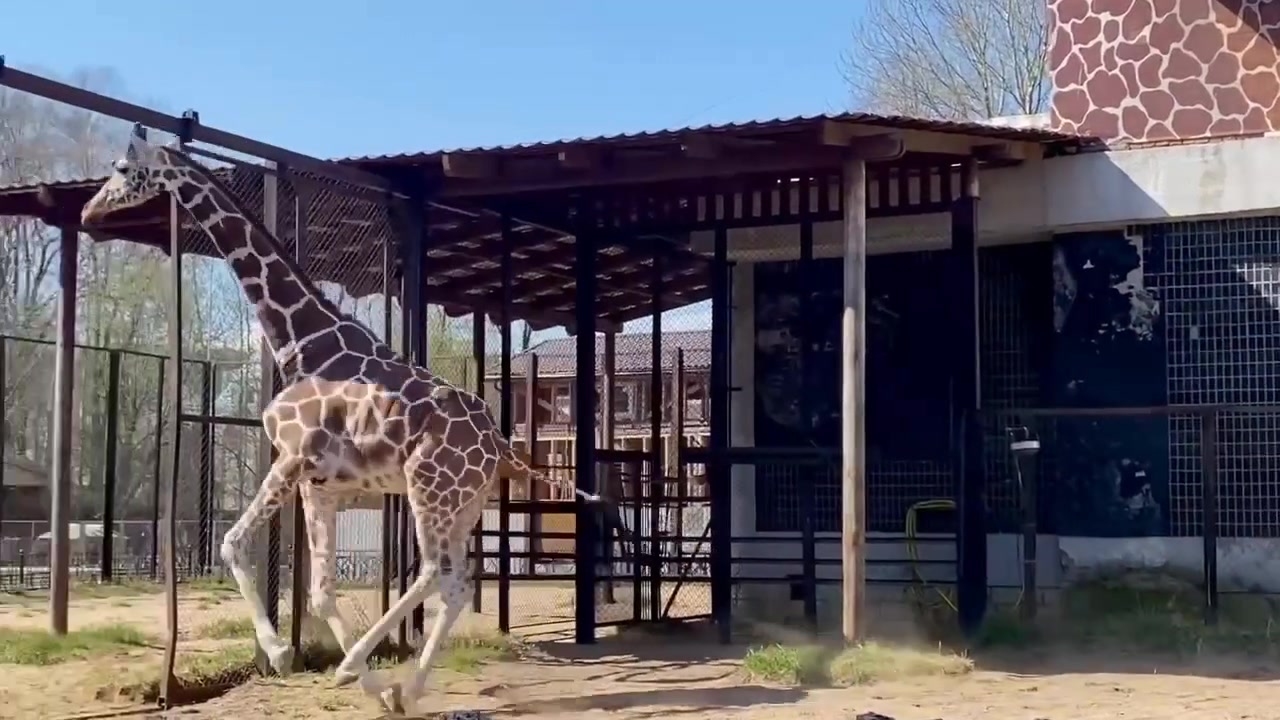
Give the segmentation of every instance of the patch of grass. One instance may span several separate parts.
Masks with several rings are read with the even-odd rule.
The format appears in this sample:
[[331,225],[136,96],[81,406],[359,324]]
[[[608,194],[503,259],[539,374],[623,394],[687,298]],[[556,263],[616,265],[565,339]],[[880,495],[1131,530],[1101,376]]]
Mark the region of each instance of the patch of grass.
[[907,679],[912,677],[962,675],[973,671],[973,662],[970,658],[940,650],[934,651],[891,646],[870,642],[842,650],[829,661],[828,670],[831,682],[842,687],[869,684],[882,681]]
[[1217,625],[1205,625],[1204,604],[1198,587],[1169,578],[1153,577],[1140,584],[1132,579],[1095,581],[1068,588],[1063,595],[1063,621],[1053,630],[1055,638],[1095,647],[1133,649],[1166,654],[1187,655],[1206,651],[1255,654],[1275,653],[1274,642],[1280,631],[1274,612],[1265,599],[1224,596]]
[[132,626],[120,624],[99,626],[71,632],[64,636],[59,637],[42,630],[0,628],[0,663],[43,666],[108,654],[126,649],[153,646],[156,641]]
[[743,670],[749,679],[791,686],[833,685],[843,687],[916,677],[966,674],[974,668],[970,658],[940,650],[926,650],[869,642],[852,647],[842,648],[812,644],[804,645],[775,644],[749,650],[743,661]]
[[186,580],[180,583],[179,589],[194,592],[205,592],[225,594],[238,593],[238,588],[233,579],[216,577],[199,577]]
[[[220,640],[253,638],[255,634],[252,618],[247,615],[220,618],[202,625],[196,629],[195,634],[198,638]],[[288,627],[283,622],[282,627]]]
[[487,663],[513,660],[519,658],[519,649],[514,639],[498,634],[465,633],[449,637],[441,651],[439,663],[441,667],[463,674],[475,674]]
[[792,686],[823,684],[829,681],[829,664],[831,653],[830,649],[815,645],[794,646],[775,644],[749,650],[743,661],[743,670],[750,679]]

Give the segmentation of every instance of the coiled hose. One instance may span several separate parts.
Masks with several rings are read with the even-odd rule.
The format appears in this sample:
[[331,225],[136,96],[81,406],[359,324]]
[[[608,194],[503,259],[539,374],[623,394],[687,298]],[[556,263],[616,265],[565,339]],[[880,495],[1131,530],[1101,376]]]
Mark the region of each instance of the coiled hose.
[[[921,604],[925,602],[924,596],[930,589],[952,612],[958,612],[958,608],[954,600],[946,590],[933,585],[926,579],[921,571],[917,541],[917,520],[919,511],[940,510],[956,510],[956,503],[949,499],[935,499],[918,502],[908,508],[904,526],[905,543],[914,583],[910,590],[914,595],[914,599]],[[1019,537],[1017,543],[1017,562],[1021,567],[1023,551],[1023,538]],[[1012,608],[1020,607],[1026,591],[1026,587],[1021,587]]]

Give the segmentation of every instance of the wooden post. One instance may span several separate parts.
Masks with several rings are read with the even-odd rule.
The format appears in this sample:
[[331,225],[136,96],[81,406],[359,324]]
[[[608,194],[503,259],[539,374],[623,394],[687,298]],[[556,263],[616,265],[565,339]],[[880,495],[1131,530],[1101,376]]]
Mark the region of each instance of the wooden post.
[[954,199],[951,210],[951,303],[953,338],[951,345],[954,356],[953,400],[956,426],[960,429],[958,457],[953,462],[953,471],[957,477],[959,526],[957,536],[957,610],[961,629],[970,634],[978,630],[985,612],[988,592],[986,514],[979,348],[977,237],[979,187],[977,161],[971,158],[962,166],[960,198]]
[[50,499],[50,580],[49,613],[50,631],[55,635],[64,636],[68,630],[69,573],[70,568],[69,529],[71,506],[71,468],[73,445],[72,413],[73,409],[76,326],[78,247],[78,231],[64,227],[61,231],[60,283],[53,405],[56,418],[54,425],[52,481]]
[[[603,367],[603,386],[601,394],[601,419],[599,447],[608,450],[613,450],[616,432],[615,418],[616,368],[616,333],[612,331],[604,332]],[[613,533],[621,531],[611,527],[609,523],[604,523],[602,528],[603,536],[603,559],[608,571],[605,576],[604,588],[604,598],[607,603],[614,603],[616,599],[613,581],[613,575],[615,570]],[[601,483],[602,493],[616,503],[621,502],[622,492],[615,493],[616,467],[610,463],[601,463]]]
[[[266,608],[273,626],[279,631],[279,542],[281,527],[280,514],[276,512],[268,523],[265,535],[260,533],[254,544],[256,576],[255,589]],[[275,397],[279,379],[273,355],[264,335],[260,347],[260,408],[264,409]],[[275,235],[278,229],[279,217],[279,185],[277,176],[266,172],[263,176],[263,221],[265,229]],[[264,435],[260,435],[259,452],[259,477],[266,477],[275,458],[274,448]],[[255,639],[255,662],[261,674],[271,674],[270,663],[265,651]],[[175,416],[175,423],[181,419]]]
[[864,628],[865,562],[865,399],[864,392],[865,352],[866,178],[865,160],[852,155],[845,163],[843,175],[843,256],[842,371],[841,394],[842,418],[842,625],[845,642],[860,642]]

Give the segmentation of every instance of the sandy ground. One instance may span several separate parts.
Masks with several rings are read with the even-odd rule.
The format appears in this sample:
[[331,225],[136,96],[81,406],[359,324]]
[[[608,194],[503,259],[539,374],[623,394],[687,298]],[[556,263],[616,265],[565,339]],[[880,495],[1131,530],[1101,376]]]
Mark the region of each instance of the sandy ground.
[[[864,688],[799,690],[745,683],[737,665],[746,648],[717,646],[700,637],[627,632],[586,648],[559,641],[533,639],[523,659],[486,666],[478,677],[438,670],[431,678],[432,692],[419,710],[481,709],[498,718],[642,720],[675,717],[689,720],[791,718],[843,720],[871,711],[899,720],[958,720],[982,718],[1098,720],[1280,718],[1280,665],[1204,656],[1193,662],[1157,661],[1134,656],[1058,655],[1050,659],[1017,656],[978,658],[978,670],[969,676],[884,683]],[[159,649],[141,649],[117,656],[50,667],[0,667],[0,718],[61,718],[113,707],[108,687],[125,672],[144,672],[159,665]],[[305,674],[282,679],[260,679],[204,704],[171,711],[167,717],[226,720],[232,718],[371,720],[381,717],[374,703],[354,687],[334,689],[328,677]],[[568,586],[523,588],[512,596],[514,624],[537,625],[530,638],[563,636],[572,613],[572,590]],[[155,632],[161,624],[162,595],[137,595],[76,600],[70,617],[74,627],[110,622],[135,622]],[[186,653],[204,649],[190,629],[242,613],[239,598],[223,591],[184,595],[180,612],[187,632]],[[0,604],[0,625],[44,627],[43,607],[33,599]],[[376,609],[376,594],[348,592],[347,607]],[[497,598],[485,595],[486,612],[465,620],[473,627],[490,625]],[[619,589],[619,600],[629,604],[629,590]]]

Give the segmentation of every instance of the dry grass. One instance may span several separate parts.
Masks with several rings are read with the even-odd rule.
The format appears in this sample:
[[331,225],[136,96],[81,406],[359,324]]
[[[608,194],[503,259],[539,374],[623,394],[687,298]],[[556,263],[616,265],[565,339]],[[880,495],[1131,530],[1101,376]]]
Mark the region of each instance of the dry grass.
[[968,646],[974,649],[994,649],[1065,648],[1075,650],[1137,652],[1166,657],[1189,657],[1204,653],[1253,656],[1276,654],[1280,630],[1280,619],[1268,598],[1248,595],[1222,595],[1217,625],[1205,624],[1204,601],[1198,588],[1165,576],[1151,575],[1136,579],[1133,575],[1120,579],[1090,581],[1063,590],[1060,609],[1043,613],[1039,622],[1030,623],[1019,617],[1016,608],[994,608]]
[[18,629],[0,627],[0,664],[34,665],[43,666],[107,655],[132,648],[153,647],[157,641],[129,625],[103,625],[70,632],[63,636],[56,636],[42,630]]
[[791,686],[830,685],[844,687],[926,676],[962,675],[973,671],[973,662],[967,657],[942,650],[925,650],[908,647],[870,642],[843,648],[813,644],[796,646],[778,644],[752,649],[743,660],[743,671],[749,679]]

